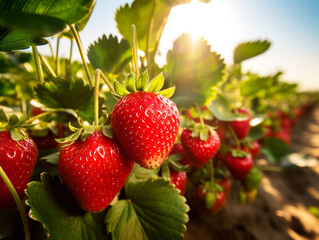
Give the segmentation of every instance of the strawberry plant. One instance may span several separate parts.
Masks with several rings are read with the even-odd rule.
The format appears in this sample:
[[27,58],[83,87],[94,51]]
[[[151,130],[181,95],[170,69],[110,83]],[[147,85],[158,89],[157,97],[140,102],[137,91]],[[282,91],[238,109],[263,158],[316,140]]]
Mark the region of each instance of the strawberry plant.
[[[194,43],[189,34],[183,34],[174,41],[172,49],[168,51],[165,65],[161,68],[155,61],[160,40],[168,17],[173,7],[182,4],[188,4],[188,0],[172,1],[136,0],[119,8],[114,16],[122,38],[104,35],[91,44],[87,51],[88,63],[81,45],[80,33],[90,18],[95,4],[93,0],[50,1],[12,0],[0,4],[0,199],[0,239],[183,239],[189,218],[187,214],[195,199],[208,213],[217,214],[227,206],[226,202],[232,185],[239,185],[239,202],[250,203],[258,196],[258,188],[262,180],[262,171],[272,170],[281,171],[294,165],[290,153],[290,136],[297,118],[302,117],[304,106],[317,98],[296,91],[297,85],[282,81],[280,72],[274,75],[264,76],[242,70],[242,62],[266,52],[271,44],[268,40],[240,43],[234,50],[234,63],[226,65],[221,55],[213,51],[203,36]],[[36,47],[40,45],[52,46],[48,37],[57,38],[57,47],[51,56],[41,56]],[[59,42],[62,37],[71,41],[70,58],[59,58]],[[71,60],[74,42],[81,57],[81,62]],[[258,164],[258,156],[266,157],[272,166]],[[18,50],[31,48],[32,54]]]

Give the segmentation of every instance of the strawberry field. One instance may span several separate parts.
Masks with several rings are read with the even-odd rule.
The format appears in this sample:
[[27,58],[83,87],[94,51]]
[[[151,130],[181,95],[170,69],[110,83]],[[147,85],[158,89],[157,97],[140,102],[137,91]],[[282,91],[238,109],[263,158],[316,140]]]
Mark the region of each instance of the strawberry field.
[[[115,16],[116,26],[121,36],[107,35],[100,36],[86,50],[81,44],[81,33],[90,18],[95,6],[95,0],[44,1],[40,0],[0,1],[0,239],[51,239],[55,240],[70,239],[82,240],[105,239],[121,240],[130,239],[254,239],[318,239],[319,196],[318,176],[319,92],[300,92],[298,85],[285,81],[282,72],[266,75],[244,71],[241,64],[266,52],[272,44],[269,40],[259,39],[240,43],[234,48],[232,64],[226,63],[222,55],[213,51],[204,36],[194,40],[186,32],[173,41],[163,66],[157,62],[159,44],[172,8],[191,1],[136,0],[117,9]],[[69,58],[61,57],[61,39],[70,41]],[[43,55],[38,52],[40,46],[49,48],[50,55]],[[76,50],[80,55],[80,60],[71,58]]]

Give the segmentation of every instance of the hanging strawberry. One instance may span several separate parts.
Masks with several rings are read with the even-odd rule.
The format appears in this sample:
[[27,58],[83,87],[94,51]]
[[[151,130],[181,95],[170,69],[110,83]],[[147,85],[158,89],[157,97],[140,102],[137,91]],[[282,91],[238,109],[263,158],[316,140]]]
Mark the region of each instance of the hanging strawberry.
[[[0,109],[0,166],[11,182],[21,200],[25,197],[25,190],[29,181],[32,172],[34,168],[38,152],[38,150],[33,140],[26,135],[20,128],[29,127],[25,123],[27,119],[24,114],[20,119],[14,114],[8,118],[3,109]],[[0,180],[0,209],[12,209],[17,207],[8,187],[1,177]]]
[[177,136],[180,123],[180,115],[175,103],[168,99],[174,92],[175,87],[160,91],[164,83],[164,79],[162,74],[158,75],[148,84],[148,72],[146,71],[137,78],[133,73],[129,75],[125,81],[125,86],[115,81],[115,92],[122,97],[115,106],[111,115],[111,122],[115,138],[128,158],[133,160],[146,169],[154,169],[160,166],[168,156],[175,142]]
[[243,139],[248,136],[249,130],[250,130],[250,126],[251,114],[249,110],[244,108],[238,108],[236,111],[241,114],[243,114],[247,116],[248,117],[244,120],[238,121],[233,121],[229,123],[236,134],[239,139]]
[[184,148],[186,152],[193,161],[196,168],[200,168],[205,164],[212,158],[214,157],[218,150],[220,146],[220,140],[218,135],[215,130],[214,130],[203,122],[201,115],[200,118],[200,123],[192,122],[188,127],[183,129],[181,136],[181,141]]
[[70,130],[76,132],[70,136],[56,141],[68,144],[60,151],[58,165],[59,172],[64,183],[78,203],[84,210],[91,212],[97,212],[106,208],[123,186],[135,163],[122,153],[117,143],[112,137],[112,131],[110,127],[104,125],[105,119],[99,119],[98,112],[98,97],[99,75],[97,75],[96,80],[95,99],[94,103],[95,109],[95,122],[93,126],[87,126],[78,121],[83,128],[76,128],[70,125]]

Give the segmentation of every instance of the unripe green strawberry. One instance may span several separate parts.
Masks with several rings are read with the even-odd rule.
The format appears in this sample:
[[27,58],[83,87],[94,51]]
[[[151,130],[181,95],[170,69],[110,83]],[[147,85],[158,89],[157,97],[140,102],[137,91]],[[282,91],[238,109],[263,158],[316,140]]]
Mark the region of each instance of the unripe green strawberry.
[[91,212],[97,212],[106,208],[123,186],[134,165],[134,161],[130,160],[121,153],[119,148],[114,140],[103,135],[103,133],[99,131],[95,131],[92,135],[88,136],[84,142],[79,139],[73,143],[73,144],[62,149],[59,156],[58,167],[59,171],[64,183],[67,187],[78,203],[84,210]]
[[[26,189],[28,183],[36,161],[38,151],[36,146],[32,139],[28,138],[18,141],[13,140],[10,135],[10,131],[2,131],[0,134],[0,165],[12,183],[20,198],[20,199],[24,199],[25,194],[24,190]],[[12,209],[16,207],[16,204],[8,188],[0,177],[0,209]]]
[[174,102],[163,96],[157,93],[140,91],[142,92],[133,92],[121,98],[115,106],[111,116],[111,122],[115,138],[128,158],[133,160],[146,169],[154,169],[160,166],[168,156],[173,146],[177,136],[180,123],[180,117],[179,112]]

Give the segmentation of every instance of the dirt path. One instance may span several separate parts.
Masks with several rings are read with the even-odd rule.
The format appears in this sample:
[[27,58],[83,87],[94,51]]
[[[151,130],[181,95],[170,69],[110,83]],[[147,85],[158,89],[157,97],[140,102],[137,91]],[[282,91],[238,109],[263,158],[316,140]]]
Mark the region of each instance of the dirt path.
[[[319,207],[319,166],[311,168],[301,168],[290,170],[283,172],[269,172],[265,173],[257,198],[254,203],[243,205],[238,202],[236,193],[239,185],[234,184],[232,191],[228,199],[228,203],[224,210],[214,216],[201,210],[193,209],[190,213],[190,220],[185,238],[187,240],[209,240],[213,239],[218,240],[248,240],[252,239],[261,240],[293,240],[319,239],[319,219],[312,215],[307,209],[310,205]],[[306,152],[319,159],[319,104],[310,109],[306,114],[297,124],[294,130],[292,140],[292,150],[295,152]]]

